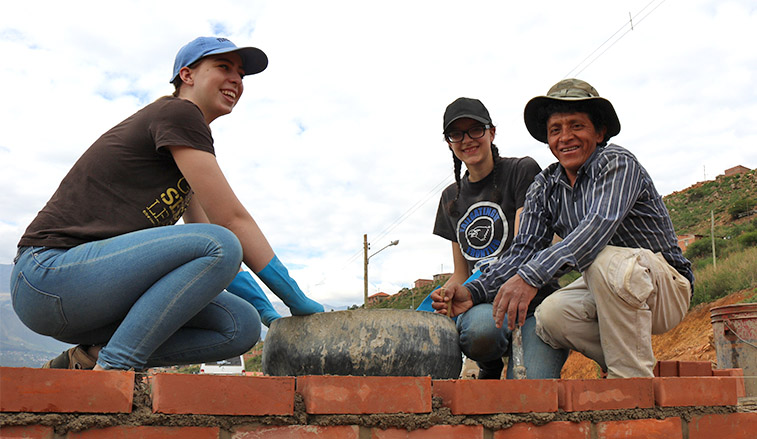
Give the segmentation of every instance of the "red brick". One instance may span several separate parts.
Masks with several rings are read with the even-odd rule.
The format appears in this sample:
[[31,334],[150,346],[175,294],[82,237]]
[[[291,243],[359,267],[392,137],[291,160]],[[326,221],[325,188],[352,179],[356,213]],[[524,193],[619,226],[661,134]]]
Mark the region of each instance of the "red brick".
[[295,379],[291,377],[257,377],[235,376],[193,375],[167,373],[155,375],[152,381],[153,411],[157,413],[180,414],[239,415],[257,416],[268,415],[294,415],[294,393]]
[[10,426],[0,427],[0,439],[54,439],[54,428],[38,425],[29,425],[27,426]]
[[290,426],[274,426],[248,427],[242,427],[235,430],[230,439],[314,439],[318,438],[339,439],[359,439],[360,428],[356,426],[318,426],[292,425]]
[[689,439],[708,439],[717,438],[740,439],[753,439],[757,433],[757,413],[732,413],[730,414],[717,414],[693,417],[689,424]]
[[597,435],[597,439],[683,439],[681,418],[667,418],[663,420],[651,419],[600,422],[596,425]]
[[427,377],[325,376],[303,376],[297,378],[297,392],[303,395],[307,413],[314,414],[364,414],[387,413],[427,413],[431,411],[431,378]]
[[427,429],[418,429],[410,431],[403,429],[389,429],[385,430],[379,429],[372,429],[370,439],[442,439],[446,438],[455,439],[482,439],[484,436],[484,428],[480,425],[474,426],[452,425],[440,425],[434,426]]
[[99,413],[130,413],[132,408],[134,381],[134,372],[120,371],[95,371],[24,368],[0,368],[0,392],[3,396],[0,400],[0,412],[48,412],[69,413],[76,412]]
[[560,380],[558,390],[558,403],[560,408],[566,411],[579,411],[639,408],[647,408],[655,406],[653,378],[629,378],[627,379]]
[[659,361],[657,362],[659,377],[675,377],[679,376],[678,371],[678,361],[674,360],[667,360],[665,361]]
[[659,377],[660,375],[659,366],[659,362],[656,362],[654,367],[653,369],[653,373],[654,377]]
[[218,439],[220,432],[220,428],[216,427],[165,427],[143,426],[118,426],[99,429],[91,429],[78,432],[72,432],[68,434],[67,439]]
[[679,361],[678,368],[678,373],[680,377],[689,376],[712,376],[712,366],[711,362],[707,361]]
[[703,377],[699,378],[689,377],[671,378],[654,378],[655,400],[657,406],[721,406],[737,404],[737,384],[735,380],[725,377]]
[[434,380],[433,385],[434,395],[442,397],[444,406],[449,407],[453,414],[482,414],[505,413],[546,412],[556,412],[558,408],[558,380]]
[[728,376],[743,377],[743,368],[727,368],[725,369],[712,369],[712,375],[717,377]]
[[731,368],[727,369],[713,369],[712,372],[713,376],[720,377],[730,377],[737,382],[737,397],[741,398],[746,396],[745,384],[744,380],[743,369],[739,368]]
[[507,429],[495,431],[493,435],[493,439],[591,439],[591,426],[590,422],[575,423],[566,421],[556,421],[544,425],[538,426],[528,423],[518,423]]

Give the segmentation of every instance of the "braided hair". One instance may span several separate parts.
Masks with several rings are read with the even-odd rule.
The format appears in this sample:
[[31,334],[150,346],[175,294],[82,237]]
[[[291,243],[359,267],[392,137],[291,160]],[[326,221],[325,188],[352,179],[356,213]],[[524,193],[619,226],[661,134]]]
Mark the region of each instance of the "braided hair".
[[[448,213],[452,216],[459,216],[460,213],[457,209],[457,204],[461,191],[461,177],[462,161],[455,155],[453,150],[452,154],[454,166],[454,170],[456,189],[456,197],[448,203],[447,208]],[[494,165],[491,175],[494,177],[493,181],[491,199],[498,204],[502,201],[502,195],[497,185],[497,179],[496,177],[500,161],[500,157],[498,149],[494,143],[492,143],[491,148]],[[466,169],[466,175],[468,172]]]

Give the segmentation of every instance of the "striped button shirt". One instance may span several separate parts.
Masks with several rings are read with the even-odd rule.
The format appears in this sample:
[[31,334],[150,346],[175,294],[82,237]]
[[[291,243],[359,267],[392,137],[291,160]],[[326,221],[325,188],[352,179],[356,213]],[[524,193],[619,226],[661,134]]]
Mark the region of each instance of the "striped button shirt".
[[[550,280],[573,270],[584,272],[606,245],[631,248],[644,248],[661,253],[669,264],[693,283],[694,279],[690,262],[682,255],[668,212],[649,175],[631,152],[615,144],[609,144],[596,150],[578,171],[574,186],[570,185],[561,165],[554,163],[537,175],[527,193],[519,230],[510,249],[479,278],[467,284],[475,304],[492,301],[503,283],[517,273],[529,284],[538,288]],[[565,239],[551,246],[554,234]]]

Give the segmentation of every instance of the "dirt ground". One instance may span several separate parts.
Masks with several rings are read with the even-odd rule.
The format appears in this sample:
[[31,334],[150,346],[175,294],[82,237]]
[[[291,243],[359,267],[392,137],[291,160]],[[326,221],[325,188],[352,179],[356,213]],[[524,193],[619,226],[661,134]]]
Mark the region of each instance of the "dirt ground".
[[[753,294],[750,289],[729,295],[714,302],[699,305],[690,311],[681,323],[672,330],[652,337],[653,349],[657,360],[710,361],[716,369],[716,354],[713,342],[713,333],[710,318],[710,308],[737,303],[749,297]],[[563,367],[561,377],[565,379],[582,379],[599,378],[600,369],[595,362],[573,351]]]

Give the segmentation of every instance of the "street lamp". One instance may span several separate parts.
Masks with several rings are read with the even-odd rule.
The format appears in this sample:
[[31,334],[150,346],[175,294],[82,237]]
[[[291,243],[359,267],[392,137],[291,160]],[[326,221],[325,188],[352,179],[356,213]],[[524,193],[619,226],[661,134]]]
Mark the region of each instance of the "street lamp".
[[364,234],[364,305],[367,305],[368,291],[368,263],[369,259],[390,246],[398,245],[399,240],[395,240],[390,242],[390,243],[374,253],[368,257],[368,253],[369,245],[367,239],[367,234]]

